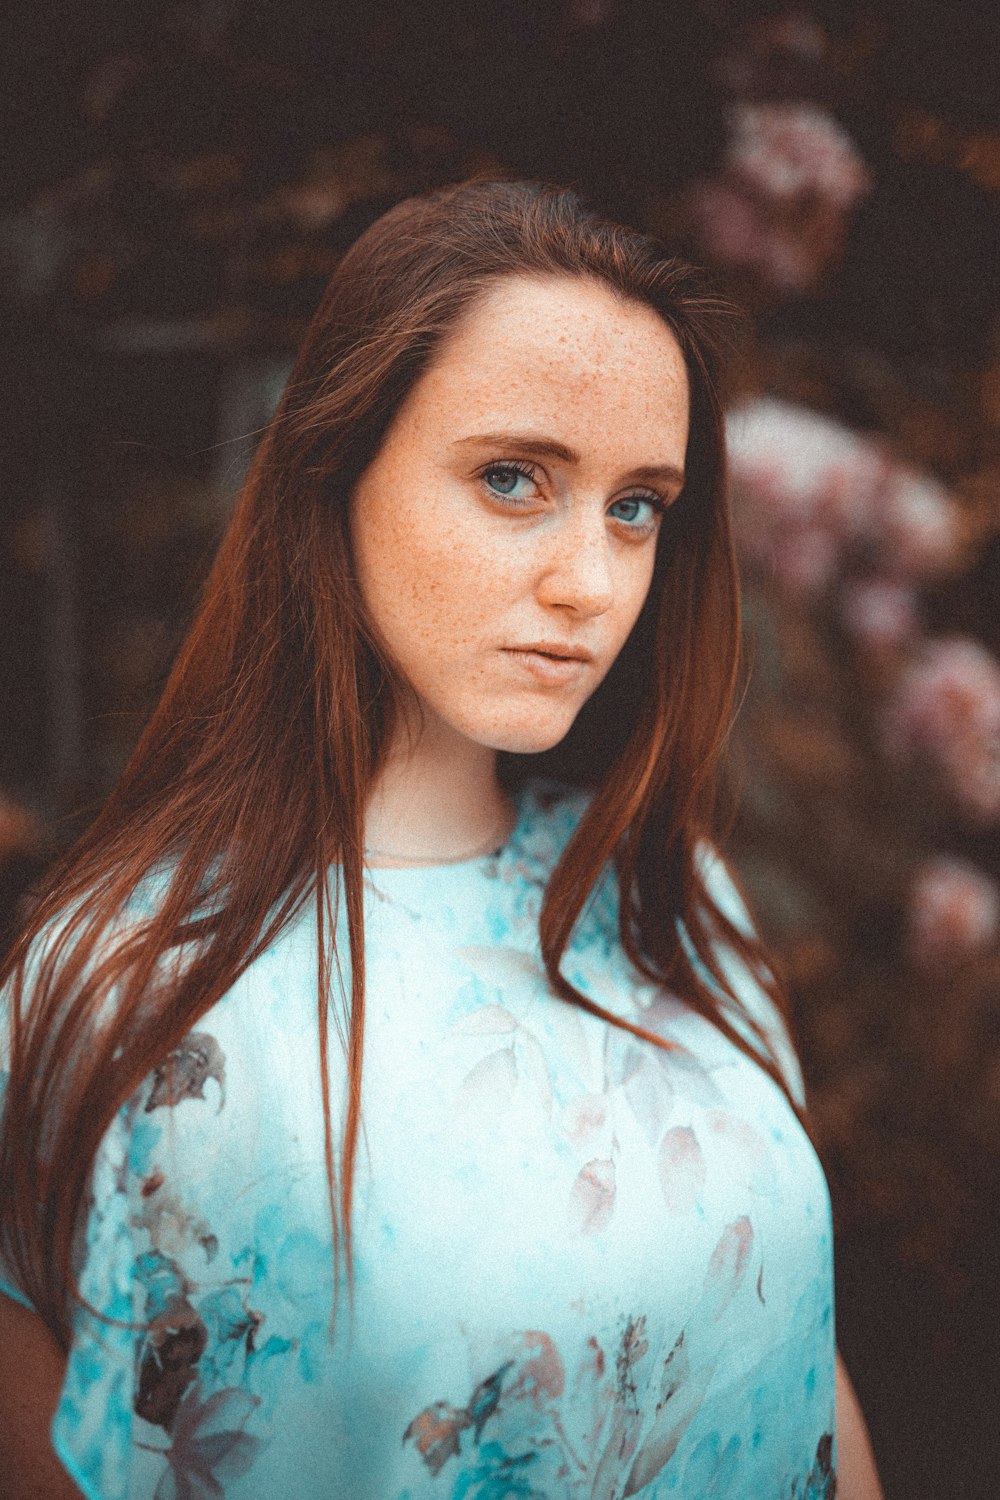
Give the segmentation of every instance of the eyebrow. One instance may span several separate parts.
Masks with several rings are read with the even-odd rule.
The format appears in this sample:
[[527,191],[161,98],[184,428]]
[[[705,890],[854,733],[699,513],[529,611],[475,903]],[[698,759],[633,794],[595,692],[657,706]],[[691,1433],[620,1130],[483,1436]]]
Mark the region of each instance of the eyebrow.
[[[580,455],[572,448],[560,442],[535,433],[490,432],[471,436],[457,440],[452,446],[461,447],[476,445],[485,446],[492,445],[507,446],[557,458],[572,465],[580,462]],[[623,477],[628,480],[658,481],[683,485],[685,481],[684,471],[673,464],[641,465],[631,470]]]

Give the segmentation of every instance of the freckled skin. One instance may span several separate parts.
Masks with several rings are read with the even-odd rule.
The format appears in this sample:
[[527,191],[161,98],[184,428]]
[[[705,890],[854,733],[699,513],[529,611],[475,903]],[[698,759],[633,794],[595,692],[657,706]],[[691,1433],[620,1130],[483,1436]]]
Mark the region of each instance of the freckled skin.
[[[688,379],[682,355],[673,334],[650,307],[620,299],[604,285],[583,277],[514,277],[499,280],[451,334],[399,410],[379,452],[359,480],[351,502],[351,537],[365,606],[427,716],[426,742],[461,782],[463,765],[476,765],[480,799],[495,797],[495,751],[538,752],[559,743],[620,652],[645,602],[653,571],[658,521],[650,496],[672,503],[680,489],[679,481],[628,477],[640,466],[669,465],[683,471],[689,424]],[[595,657],[571,683],[541,683],[503,649],[541,640],[583,645]],[[528,445],[463,443],[475,434],[538,433],[575,451],[577,462],[537,453]],[[528,460],[535,473],[515,481],[516,508],[491,492],[481,475],[487,464]],[[424,768],[424,796],[435,777]]]

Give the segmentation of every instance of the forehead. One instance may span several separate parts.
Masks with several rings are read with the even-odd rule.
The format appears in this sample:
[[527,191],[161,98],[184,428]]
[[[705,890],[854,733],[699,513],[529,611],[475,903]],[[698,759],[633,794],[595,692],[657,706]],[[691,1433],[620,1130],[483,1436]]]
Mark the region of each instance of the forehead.
[[533,430],[556,429],[550,434],[586,448],[615,434],[631,450],[638,443],[645,461],[683,460],[688,420],[688,379],[683,355],[672,332],[651,306],[621,298],[602,283],[582,277],[517,277],[496,281],[448,337],[410,396],[411,415],[423,425],[446,424],[450,436],[508,426]]

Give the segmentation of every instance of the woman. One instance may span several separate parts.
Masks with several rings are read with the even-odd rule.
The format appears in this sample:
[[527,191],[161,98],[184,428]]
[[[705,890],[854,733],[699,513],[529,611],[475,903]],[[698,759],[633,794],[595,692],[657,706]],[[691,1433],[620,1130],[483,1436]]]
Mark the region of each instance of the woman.
[[726,506],[717,363],[726,310],[652,240],[597,219],[571,193],[530,184],[471,182],[398,205],[364,233],[339,266],[270,425],[162,701],[117,790],[36,911],[8,966],[11,1050],[2,1153],[6,1436],[0,1454],[18,1495],[67,1493],[106,1497],[423,1496],[834,1495],[879,1495],[862,1418],[835,1355],[829,1196],[805,1129],[801,1079],[770,974],[739,898],[709,842],[713,772],[730,713],[738,649],[737,591]]

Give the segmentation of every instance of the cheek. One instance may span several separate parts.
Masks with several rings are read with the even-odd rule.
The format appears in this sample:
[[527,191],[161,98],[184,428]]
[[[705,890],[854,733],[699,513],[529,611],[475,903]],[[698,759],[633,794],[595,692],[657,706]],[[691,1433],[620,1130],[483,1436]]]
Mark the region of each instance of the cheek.
[[516,558],[481,527],[447,518],[446,506],[431,508],[415,507],[387,514],[370,513],[359,527],[359,568],[364,595],[375,620],[399,654],[411,659],[429,653],[436,656],[481,635],[484,625],[497,616],[517,592],[520,576]]

